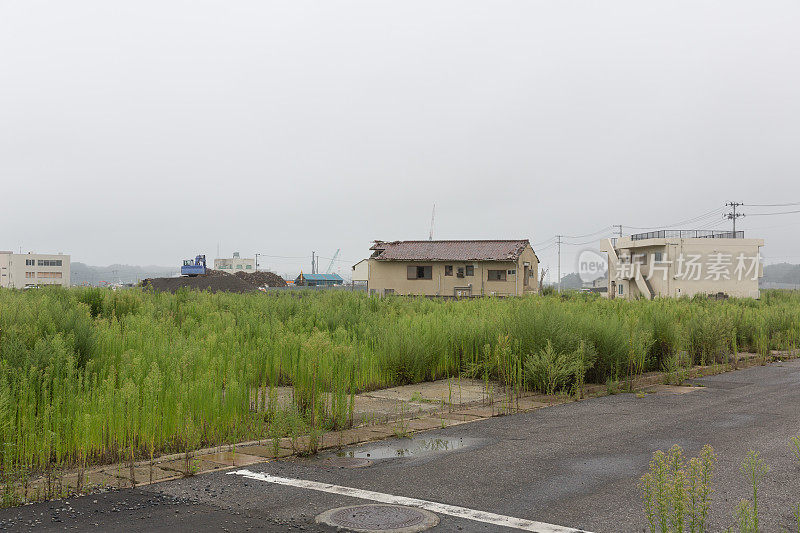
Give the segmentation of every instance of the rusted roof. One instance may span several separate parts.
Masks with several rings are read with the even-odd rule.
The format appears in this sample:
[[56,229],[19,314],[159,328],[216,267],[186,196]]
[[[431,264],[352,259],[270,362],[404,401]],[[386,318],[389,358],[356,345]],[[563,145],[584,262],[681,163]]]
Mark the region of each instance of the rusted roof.
[[379,260],[417,261],[516,261],[525,248],[530,245],[529,239],[522,240],[434,240],[412,241],[394,241],[390,242],[376,241],[370,249],[374,251],[372,258]]

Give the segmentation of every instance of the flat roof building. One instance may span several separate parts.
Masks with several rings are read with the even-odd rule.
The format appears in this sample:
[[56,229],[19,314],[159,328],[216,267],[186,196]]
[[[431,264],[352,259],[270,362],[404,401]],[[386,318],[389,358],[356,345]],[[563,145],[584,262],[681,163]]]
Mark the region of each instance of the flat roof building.
[[702,230],[661,230],[601,241],[601,249],[608,254],[608,297],[628,299],[706,295],[759,298],[759,279],[764,275],[760,259],[760,249],[764,244],[763,239],[746,239],[742,231],[734,232]]
[[32,253],[16,254],[10,251],[0,251],[0,287],[21,289],[49,285],[60,285],[66,287],[70,287],[70,256],[62,254],[36,254]]
[[230,273],[242,272],[254,272],[256,269],[256,262],[255,258],[241,258],[239,252],[234,252],[232,258],[216,258],[214,261],[214,269]]
[[368,289],[370,294],[420,295],[445,297],[504,296],[531,294],[538,292],[538,259],[528,239],[514,240],[446,240],[375,242],[371,248],[373,253],[368,262]]

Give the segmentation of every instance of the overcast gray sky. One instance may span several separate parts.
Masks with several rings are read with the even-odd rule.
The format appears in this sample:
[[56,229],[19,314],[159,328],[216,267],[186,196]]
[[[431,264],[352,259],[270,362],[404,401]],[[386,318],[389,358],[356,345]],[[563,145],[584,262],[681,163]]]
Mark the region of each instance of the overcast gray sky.
[[[800,5],[796,2],[704,1],[360,1],[58,1],[0,1],[0,248],[69,253],[81,262],[173,265],[199,252],[267,253],[261,264],[286,273],[309,268],[312,249],[327,258],[341,247],[342,268],[367,255],[371,239],[427,239],[432,207],[436,203],[435,238],[529,238],[537,244],[557,234],[584,235],[616,223],[636,227],[667,225],[721,208],[726,201],[767,204],[800,202]],[[752,236],[764,236],[767,260],[800,262],[800,213],[746,218],[739,224]],[[543,264],[555,270],[555,248],[549,241],[536,247]],[[719,211],[686,227],[728,227]],[[571,271],[578,246],[564,246],[564,272]],[[796,207],[745,207],[750,213],[800,209]]]

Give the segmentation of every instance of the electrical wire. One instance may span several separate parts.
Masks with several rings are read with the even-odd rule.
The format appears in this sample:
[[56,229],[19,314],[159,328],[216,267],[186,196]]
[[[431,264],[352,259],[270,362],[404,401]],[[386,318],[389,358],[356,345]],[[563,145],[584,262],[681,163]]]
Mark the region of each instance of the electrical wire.
[[745,215],[749,217],[754,216],[765,216],[778,215],[789,214],[800,213],[800,210],[793,210],[789,211],[785,211],[769,213],[748,213]]
[[612,228],[614,227],[610,226],[606,226],[600,230],[592,233],[581,235],[561,235],[562,238],[575,239],[584,238],[604,233],[609,233]]
[[800,205],[800,202],[791,202],[791,203],[769,204],[742,204],[750,207],[784,207],[789,206]]
[[531,247],[536,247],[541,246],[545,244],[555,240],[558,237],[554,236],[544,241],[543,241],[535,243],[532,243]]
[[700,221],[721,213],[725,210],[725,207],[721,207],[689,219],[683,220],[675,223],[656,226],[646,227],[624,226],[626,228],[643,230],[652,229],[666,229]]

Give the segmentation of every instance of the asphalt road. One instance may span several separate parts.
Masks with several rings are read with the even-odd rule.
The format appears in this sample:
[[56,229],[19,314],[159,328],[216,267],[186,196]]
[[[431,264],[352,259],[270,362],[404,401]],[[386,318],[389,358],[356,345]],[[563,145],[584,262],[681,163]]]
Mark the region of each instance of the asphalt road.
[[[711,444],[719,455],[711,523],[713,532],[734,525],[733,513],[740,499],[748,497],[748,486],[738,467],[750,448],[759,451],[772,469],[760,486],[759,507],[763,531],[793,531],[791,507],[800,504],[800,465],[788,448],[789,437],[800,434],[800,360],[723,374],[698,380],[703,386],[683,394],[661,392],[640,398],[630,393],[608,396],[418,434],[418,438],[464,439],[462,449],[430,452],[378,460],[382,445],[407,446],[408,442],[396,440],[355,448],[371,452],[372,465],[361,468],[330,468],[322,458],[278,461],[250,466],[248,471],[294,479],[314,481],[443,503],[503,515],[600,532],[645,531],[638,482],[655,450],[680,444],[688,454],[697,454],[704,444]],[[0,511],[0,529],[19,531],[334,531],[331,527],[315,524],[314,516],[330,508],[370,503],[363,499],[261,481],[222,471],[145,487],[106,493]],[[430,531],[512,531],[506,528],[441,514],[439,525]]]

